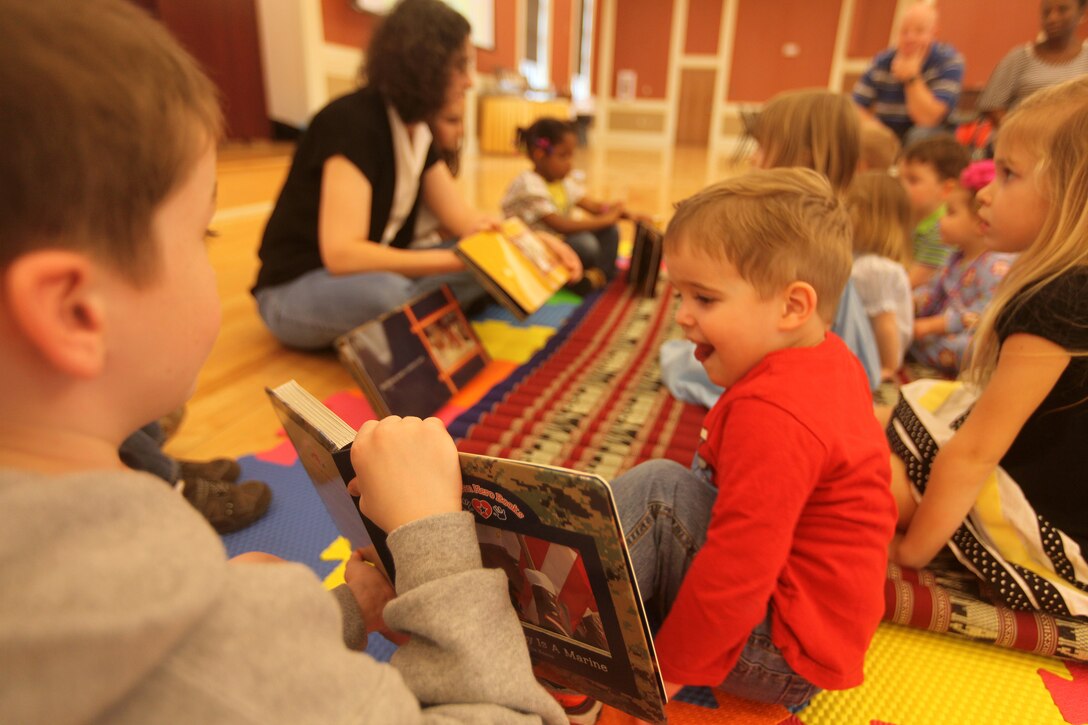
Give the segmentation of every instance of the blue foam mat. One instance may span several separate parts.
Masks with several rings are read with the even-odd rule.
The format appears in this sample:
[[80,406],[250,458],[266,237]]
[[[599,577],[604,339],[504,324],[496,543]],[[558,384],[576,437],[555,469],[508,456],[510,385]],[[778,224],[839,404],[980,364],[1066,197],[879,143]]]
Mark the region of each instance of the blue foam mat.
[[223,537],[229,555],[233,556],[248,551],[263,551],[289,560],[306,564],[323,580],[339,562],[320,560],[320,553],[340,535],[324,507],[301,463],[297,461],[291,467],[261,461],[251,455],[240,459],[243,479],[254,479],[264,481],[272,488],[272,500],[267,514],[251,526]]

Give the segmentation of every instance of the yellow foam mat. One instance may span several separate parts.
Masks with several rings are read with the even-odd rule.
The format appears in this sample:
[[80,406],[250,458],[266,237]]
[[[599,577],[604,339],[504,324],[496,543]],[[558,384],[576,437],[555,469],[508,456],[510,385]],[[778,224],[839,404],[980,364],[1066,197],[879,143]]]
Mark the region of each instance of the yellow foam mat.
[[516,327],[501,321],[487,320],[472,323],[474,328],[490,357],[494,360],[503,360],[521,363],[526,362],[536,351],[540,349],[555,332],[555,328],[542,326]]
[[[890,624],[881,624],[866,657],[866,682],[860,687],[846,691],[820,693],[799,715],[791,716],[784,708],[748,702],[714,692],[715,707],[706,707],[673,700],[667,707],[669,725],[970,725],[1088,725],[1088,707],[1084,703],[1084,690],[1062,661]],[[607,707],[598,725],[633,725],[634,719]],[[1052,696],[1043,678],[1051,680],[1051,687],[1070,685],[1061,701],[1065,711],[1064,715]]]
[[890,624],[882,624],[875,636],[866,659],[865,684],[853,690],[821,693],[797,717],[806,725],[869,725],[874,721],[899,725],[924,725],[992,723],[1043,725],[1066,725],[1067,721],[1055,703],[1039,671],[1045,670],[1067,680],[1072,677],[1062,661]]

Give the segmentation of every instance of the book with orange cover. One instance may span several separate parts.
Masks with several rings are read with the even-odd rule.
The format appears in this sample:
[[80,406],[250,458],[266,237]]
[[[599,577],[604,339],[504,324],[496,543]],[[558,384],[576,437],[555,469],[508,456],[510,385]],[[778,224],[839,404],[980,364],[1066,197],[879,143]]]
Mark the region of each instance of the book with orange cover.
[[476,233],[460,240],[454,250],[487,290],[519,319],[524,319],[541,307],[551,296],[570,280],[569,273],[552,250],[518,218],[510,218],[502,221],[501,232],[488,231]]

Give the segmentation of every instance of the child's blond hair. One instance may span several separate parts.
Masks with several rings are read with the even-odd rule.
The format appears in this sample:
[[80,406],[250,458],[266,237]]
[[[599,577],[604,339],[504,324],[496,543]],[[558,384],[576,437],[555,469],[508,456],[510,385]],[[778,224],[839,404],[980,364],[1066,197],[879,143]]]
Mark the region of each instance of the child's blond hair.
[[824,90],[813,89],[784,92],[775,96],[762,108],[752,134],[760,145],[767,168],[788,167],[803,167],[813,169],[826,177],[837,194],[845,194],[856,171],[860,152],[859,123],[858,112],[847,97]]
[[893,131],[878,121],[862,119],[859,127],[860,144],[859,171],[876,170],[887,171],[894,165],[901,151],[901,143]]
[[0,135],[7,147],[0,160],[0,269],[28,251],[50,247],[79,250],[96,256],[136,284],[152,278],[158,257],[149,241],[152,213],[194,166],[201,153],[219,138],[222,123],[215,88],[193,60],[160,24],[125,0],[32,0],[0,0],[0,16],[8,31],[0,49]]
[[1021,253],[998,289],[976,330],[969,372],[970,379],[981,385],[986,383],[996,367],[1000,347],[996,327],[998,320],[1026,301],[1041,288],[1074,268],[1088,265],[1088,94],[1088,77],[1081,77],[1037,92],[1023,102],[1004,121],[1001,128],[1001,142],[1037,157],[1036,178],[1050,204],[1040,232],[1030,247]]
[[861,172],[855,179],[846,197],[846,206],[853,224],[853,249],[856,254],[874,254],[891,259],[904,265],[909,265],[911,256],[910,230],[911,212],[909,200],[902,184],[885,171],[874,171]]
[[666,254],[688,249],[734,265],[741,277],[747,281],[764,297],[769,297],[796,280],[806,282],[816,290],[820,319],[830,323],[851,270],[851,230],[848,215],[825,177],[809,169],[796,167],[753,171],[713,185],[679,203],[666,231],[664,245]]

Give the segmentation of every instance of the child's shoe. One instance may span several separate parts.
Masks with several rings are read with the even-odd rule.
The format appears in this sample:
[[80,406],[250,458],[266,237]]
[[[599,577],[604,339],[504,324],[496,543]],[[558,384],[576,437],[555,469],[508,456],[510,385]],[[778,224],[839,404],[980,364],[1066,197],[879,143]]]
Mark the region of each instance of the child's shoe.
[[197,510],[201,512],[218,533],[224,534],[239,530],[252,524],[265,514],[270,504],[271,490],[266,483],[258,481],[247,481],[238,484],[198,477],[179,480],[178,485],[183,495]]
[[241,468],[236,460],[227,458],[219,458],[206,461],[194,461],[178,459],[178,479],[184,480],[203,479],[233,483],[237,481],[241,474]]

